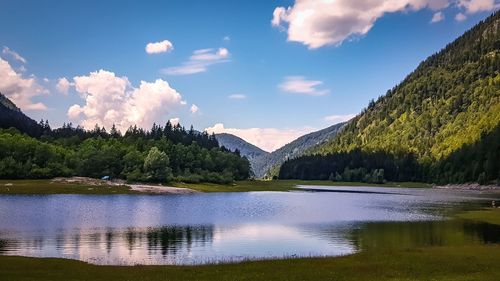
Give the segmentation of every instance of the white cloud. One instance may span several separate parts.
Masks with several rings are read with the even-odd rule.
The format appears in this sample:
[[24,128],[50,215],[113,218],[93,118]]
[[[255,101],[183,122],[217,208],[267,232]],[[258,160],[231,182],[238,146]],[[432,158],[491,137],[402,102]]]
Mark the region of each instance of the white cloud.
[[229,99],[238,100],[242,100],[247,98],[247,96],[243,94],[232,94],[228,96]]
[[461,22],[459,21],[464,21],[467,17],[462,13],[458,13],[457,15],[456,13],[455,20]]
[[169,119],[169,120],[173,127],[174,126],[175,126],[179,124],[180,120],[180,118],[176,117],[178,118],[173,118]]
[[[371,29],[377,20],[388,13],[407,12],[429,9],[437,12],[451,5],[468,13],[474,13],[493,10],[499,7],[500,0],[374,0],[361,0],[357,1],[347,0],[296,0],[293,6],[275,8],[271,24],[288,33],[288,41],[301,43],[313,49],[329,45],[341,45],[345,40],[366,35]],[[440,16],[435,14],[437,20]]]
[[228,49],[224,48],[220,48],[216,50],[214,49],[205,49],[195,50],[190,57],[188,61],[184,62],[181,66],[171,67],[162,70],[163,73],[170,75],[188,75],[207,71],[208,67],[214,64],[228,62],[229,53]]
[[32,99],[45,93],[48,91],[39,84],[36,77],[32,75],[28,78],[24,77],[22,73],[17,73],[7,61],[0,58],[0,92],[10,99],[19,107],[23,110],[45,110],[47,109],[46,105],[40,102],[33,102]]
[[432,23],[436,23],[441,21],[444,20],[445,17],[443,13],[441,11],[439,12],[434,13],[434,14],[430,22]]
[[282,91],[290,93],[302,94],[314,96],[320,96],[328,94],[330,90],[316,88],[324,83],[318,80],[308,80],[302,76],[289,76],[284,78],[286,79],[280,84],[278,86]]
[[69,80],[65,77],[61,77],[63,78],[59,78],[57,83],[56,85],[56,89],[61,93],[67,94],[70,87],[74,86],[74,83],[69,82]]
[[20,63],[26,64],[27,62],[25,58],[20,55],[16,52],[12,50],[6,46],[4,46],[2,52],[5,56],[6,55],[10,56],[17,61],[22,62]]
[[227,42],[231,40],[230,36],[226,36],[223,38],[224,39],[222,40]]
[[144,128],[150,127],[154,122],[161,123],[164,116],[181,106],[182,96],[164,80],[158,79],[154,82],[141,81],[140,85],[137,89],[131,85],[127,77],[118,77],[112,72],[100,70],[95,72],[91,72],[88,76],[78,76],[73,78],[76,91],[81,95],[85,102],[84,106],[76,105],[71,106],[68,110],[68,117],[75,119],[82,116],[81,125],[87,128],[92,128],[96,123],[109,129],[114,123],[120,130],[125,131],[130,125],[137,125]]
[[331,124],[335,124],[347,121],[351,119],[357,115],[353,114],[348,114],[346,115],[332,115],[324,117],[324,120],[333,123]]
[[75,104],[76,105],[72,105],[68,110],[67,114],[70,119],[76,119],[80,117],[80,115],[83,111],[83,110],[79,105]]
[[194,103],[190,108],[190,110],[192,114],[196,114],[199,110],[198,105],[197,107]]
[[209,133],[227,133],[235,135],[243,139],[252,144],[257,146],[266,151],[271,152],[277,149],[303,135],[314,131],[314,128],[287,129],[267,128],[249,128],[245,129],[229,128],[225,128],[221,122],[211,127],[204,129]]
[[164,40],[160,42],[148,43],[145,48],[146,53],[151,54],[156,54],[160,53],[169,52],[173,50],[173,44],[168,40]]
[[461,8],[465,9],[466,13],[471,14],[481,12],[494,10],[495,8],[499,8],[500,4],[500,1],[496,0],[459,0],[457,5]]

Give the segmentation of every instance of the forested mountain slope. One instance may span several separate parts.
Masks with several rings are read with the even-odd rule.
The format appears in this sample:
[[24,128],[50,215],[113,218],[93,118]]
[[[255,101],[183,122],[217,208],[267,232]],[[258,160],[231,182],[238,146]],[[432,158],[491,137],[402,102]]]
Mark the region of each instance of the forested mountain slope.
[[257,147],[234,135],[225,133],[217,134],[215,136],[220,145],[234,152],[234,151],[238,150],[240,154],[248,159],[251,165],[253,170],[255,169],[254,165],[256,160],[263,156],[268,155],[269,153]]
[[42,134],[44,130],[44,126],[39,124],[35,121],[24,114],[15,104],[2,94],[0,92],[0,128],[6,129],[11,127],[15,128],[32,136],[38,137]]
[[438,53],[427,59],[399,85],[395,87],[377,101],[370,103],[366,111],[355,118],[338,137],[326,144],[317,148],[316,152],[323,154],[338,151],[348,151],[358,147],[369,151],[382,150],[390,152],[413,152],[423,160],[441,159],[466,144],[471,144],[478,140],[483,132],[491,132],[500,122],[500,13],[498,12],[476,26]]
[[242,156],[246,156],[251,165],[255,178],[270,177],[276,175],[277,168],[284,162],[289,159],[292,159],[301,156],[313,147],[322,144],[335,136],[346,123],[339,123],[324,129],[304,135],[276,150],[270,153],[263,150],[255,146],[236,136],[229,134],[217,134],[216,137],[220,145],[232,151],[238,150]]
[[327,141],[335,137],[345,124],[346,123],[339,123],[324,129],[304,135],[269,154],[262,155],[259,159],[258,157],[253,165],[254,171],[257,177],[264,177],[272,168],[280,165],[287,160],[301,156],[310,149]]
[[[431,56],[424,61],[398,85],[379,98],[376,102],[372,101],[365,110],[351,121],[336,138],[315,148],[310,154],[324,155],[359,150],[365,153],[383,152],[393,155],[412,155],[422,167],[422,177],[430,181],[440,177],[453,182],[476,180],[482,172],[490,180],[499,178],[499,171],[492,167],[485,167],[489,163],[500,162],[500,159],[489,159],[497,156],[489,150],[478,150],[468,155],[481,160],[475,161],[463,159],[463,163],[451,163],[449,156],[466,146],[473,147],[485,136],[494,132],[500,123],[500,12],[497,12],[468,31],[441,51]],[[446,168],[430,171],[431,167],[436,168],[437,163],[467,166],[459,175],[447,172]],[[288,164],[287,177],[303,172],[296,166]]]

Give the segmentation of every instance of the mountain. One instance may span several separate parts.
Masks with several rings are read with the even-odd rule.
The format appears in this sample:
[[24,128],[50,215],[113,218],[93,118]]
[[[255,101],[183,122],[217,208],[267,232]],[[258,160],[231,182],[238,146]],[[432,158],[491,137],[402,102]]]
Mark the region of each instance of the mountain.
[[[266,154],[256,159],[255,163],[253,164],[254,172],[257,177],[264,177],[272,169],[279,166],[284,162],[289,159],[295,158],[300,156],[310,149],[318,145],[320,145],[336,136],[346,123],[339,123],[324,129],[304,135],[276,150],[271,153]],[[272,176],[272,174],[268,174],[267,176]]]
[[257,147],[234,135],[225,133],[217,134],[215,136],[220,146],[223,146],[228,149],[232,151],[239,150],[241,156],[245,156],[251,164],[253,170],[254,168],[255,160],[261,157],[269,154],[269,153]]
[[264,151],[257,147],[234,135],[224,133],[222,134],[217,134],[216,137],[222,147],[223,146],[232,151],[239,150],[241,155],[247,157],[251,164],[253,173],[257,178],[261,178],[267,176],[271,177],[276,174],[276,170],[284,161],[300,156],[313,147],[322,144],[335,136],[346,123],[340,123],[324,129],[302,136],[271,153]]
[[[355,151],[359,155],[381,152],[385,153],[373,158],[383,164],[382,158],[389,154],[400,160],[404,158],[411,162],[414,157],[420,168],[421,175],[413,177],[431,181],[461,182],[468,181],[478,181],[479,177],[491,180],[500,178],[498,152],[493,151],[499,146],[495,143],[491,146],[476,144],[481,141],[495,139],[496,133],[500,124],[500,12],[496,12],[441,50],[424,61],[399,84],[375,101],[371,101],[366,109],[347,124],[338,136],[312,150],[309,155],[324,156]],[[294,165],[287,163],[286,178],[301,173],[315,178],[310,172],[312,166],[307,167],[305,158],[296,160]],[[342,177],[342,168],[347,168],[350,172],[355,159],[351,159],[351,166],[337,167],[322,171],[323,177],[337,173]],[[467,151],[468,158],[462,158],[461,162],[457,162],[459,151]],[[309,157],[309,164],[322,162]],[[474,150],[474,146],[483,148]]]
[[5,96],[0,93],[0,128],[6,129],[11,128],[15,128],[22,132],[32,136],[36,137],[40,136],[43,132],[44,128],[38,123],[24,114],[16,105]]

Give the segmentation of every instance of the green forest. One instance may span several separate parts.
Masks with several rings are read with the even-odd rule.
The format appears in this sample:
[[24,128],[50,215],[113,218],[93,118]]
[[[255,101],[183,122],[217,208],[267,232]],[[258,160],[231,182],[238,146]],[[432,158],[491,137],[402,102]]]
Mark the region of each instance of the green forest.
[[[306,156],[288,161],[281,168],[279,178],[350,180],[354,172],[354,180],[377,181],[383,175],[384,180],[416,180],[441,183],[481,182],[485,183],[500,180],[500,142],[499,137],[500,113],[500,12],[497,12],[470,30],[439,52],[429,57],[399,84],[375,101],[371,101],[365,110],[348,123],[339,135],[326,143],[315,148]],[[408,169],[414,173],[407,174]]]
[[[96,126],[93,130],[87,131],[80,127],[75,128],[71,124],[52,130],[47,121],[41,121],[37,125],[31,124],[32,131],[21,132],[16,128],[0,129],[0,178],[14,179],[19,178],[51,178],[59,176],[84,176],[96,178],[106,177],[124,179],[131,181],[164,183],[170,181],[227,183],[248,178],[250,174],[249,162],[237,152],[232,152],[220,147],[214,136],[191,129],[187,131],[179,125],[174,126],[169,122],[164,126],[153,125],[152,129],[148,131],[135,127],[130,127],[123,135],[114,127],[108,132],[103,128]],[[19,119],[12,119],[13,123]]]

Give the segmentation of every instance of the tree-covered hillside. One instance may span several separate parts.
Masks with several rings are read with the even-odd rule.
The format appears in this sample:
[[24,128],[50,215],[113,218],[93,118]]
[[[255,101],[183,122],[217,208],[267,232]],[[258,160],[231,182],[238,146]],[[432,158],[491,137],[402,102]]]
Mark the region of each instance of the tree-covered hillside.
[[220,146],[224,147],[234,152],[239,152],[243,156],[247,158],[251,164],[252,170],[255,174],[255,165],[256,161],[262,157],[269,154],[269,153],[257,147],[234,135],[225,133],[217,134],[215,136]]
[[1,95],[0,112],[0,178],[46,178],[77,175],[98,178],[106,176],[134,181],[159,182],[177,181],[192,182],[211,182],[224,183],[248,178],[250,174],[249,163],[247,159],[224,148],[220,148],[215,136],[197,132],[192,128],[187,131],[179,125],[172,125],[169,121],[164,127],[154,124],[150,131],[135,127],[131,127],[122,135],[114,126],[109,132],[97,126],[91,131],[69,124],[57,129],[51,129],[47,121],[37,123],[25,115],[7,98]]
[[[481,177],[490,180],[499,179],[499,170],[487,163],[500,162],[498,154],[493,151],[498,144],[488,147],[476,144],[485,140],[487,135],[494,134],[500,124],[500,11],[496,13],[474,27],[441,51],[431,56],[419,65],[417,69],[402,82],[376,101],[372,101],[364,111],[350,122],[338,136],[327,143],[315,148],[310,154],[325,155],[360,150],[365,153],[387,153],[391,155],[414,155],[424,172],[421,179],[431,181],[451,182],[476,181]],[[307,166],[298,159],[293,166],[288,162],[287,177],[296,177]],[[456,156],[465,147],[485,147],[485,149],[466,152],[472,158],[464,159]],[[452,166],[464,166],[460,175],[450,171]],[[452,159],[461,159],[459,163],[451,163]]]
[[31,136],[38,137],[42,135],[44,130],[42,126],[32,119],[28,117],[11,101],[0,92],[0,129],[5,129],[13,127],[21,131],[25,132]]
[[276,150],[269,154],[262,155],[260,158],[257,158],[252,166],[257,177],[265,177],[272,178],[273,176],[277,176],[279,166],[287,160],[301,156],[310,149],[314,147],[322,144],[335,137],[345,124],[346,123],[338,123],[327,128],[304,135]]
[[238,150],[241,154],[243,156],[247,157],[251,165],[253,174],[257,178],[272,178],[277,175],[281,164],[287,160],[301,156],[313,147],[321,144],[331,139],[341,130],[345,123],[339,123],[318,131],[313,132],[302,136],[298,138],[278,149],[270,153],[262,150],[255,146],[236,136],[229,134],[217,134],[216,137],[220,145],[225,147],[232,151]]

